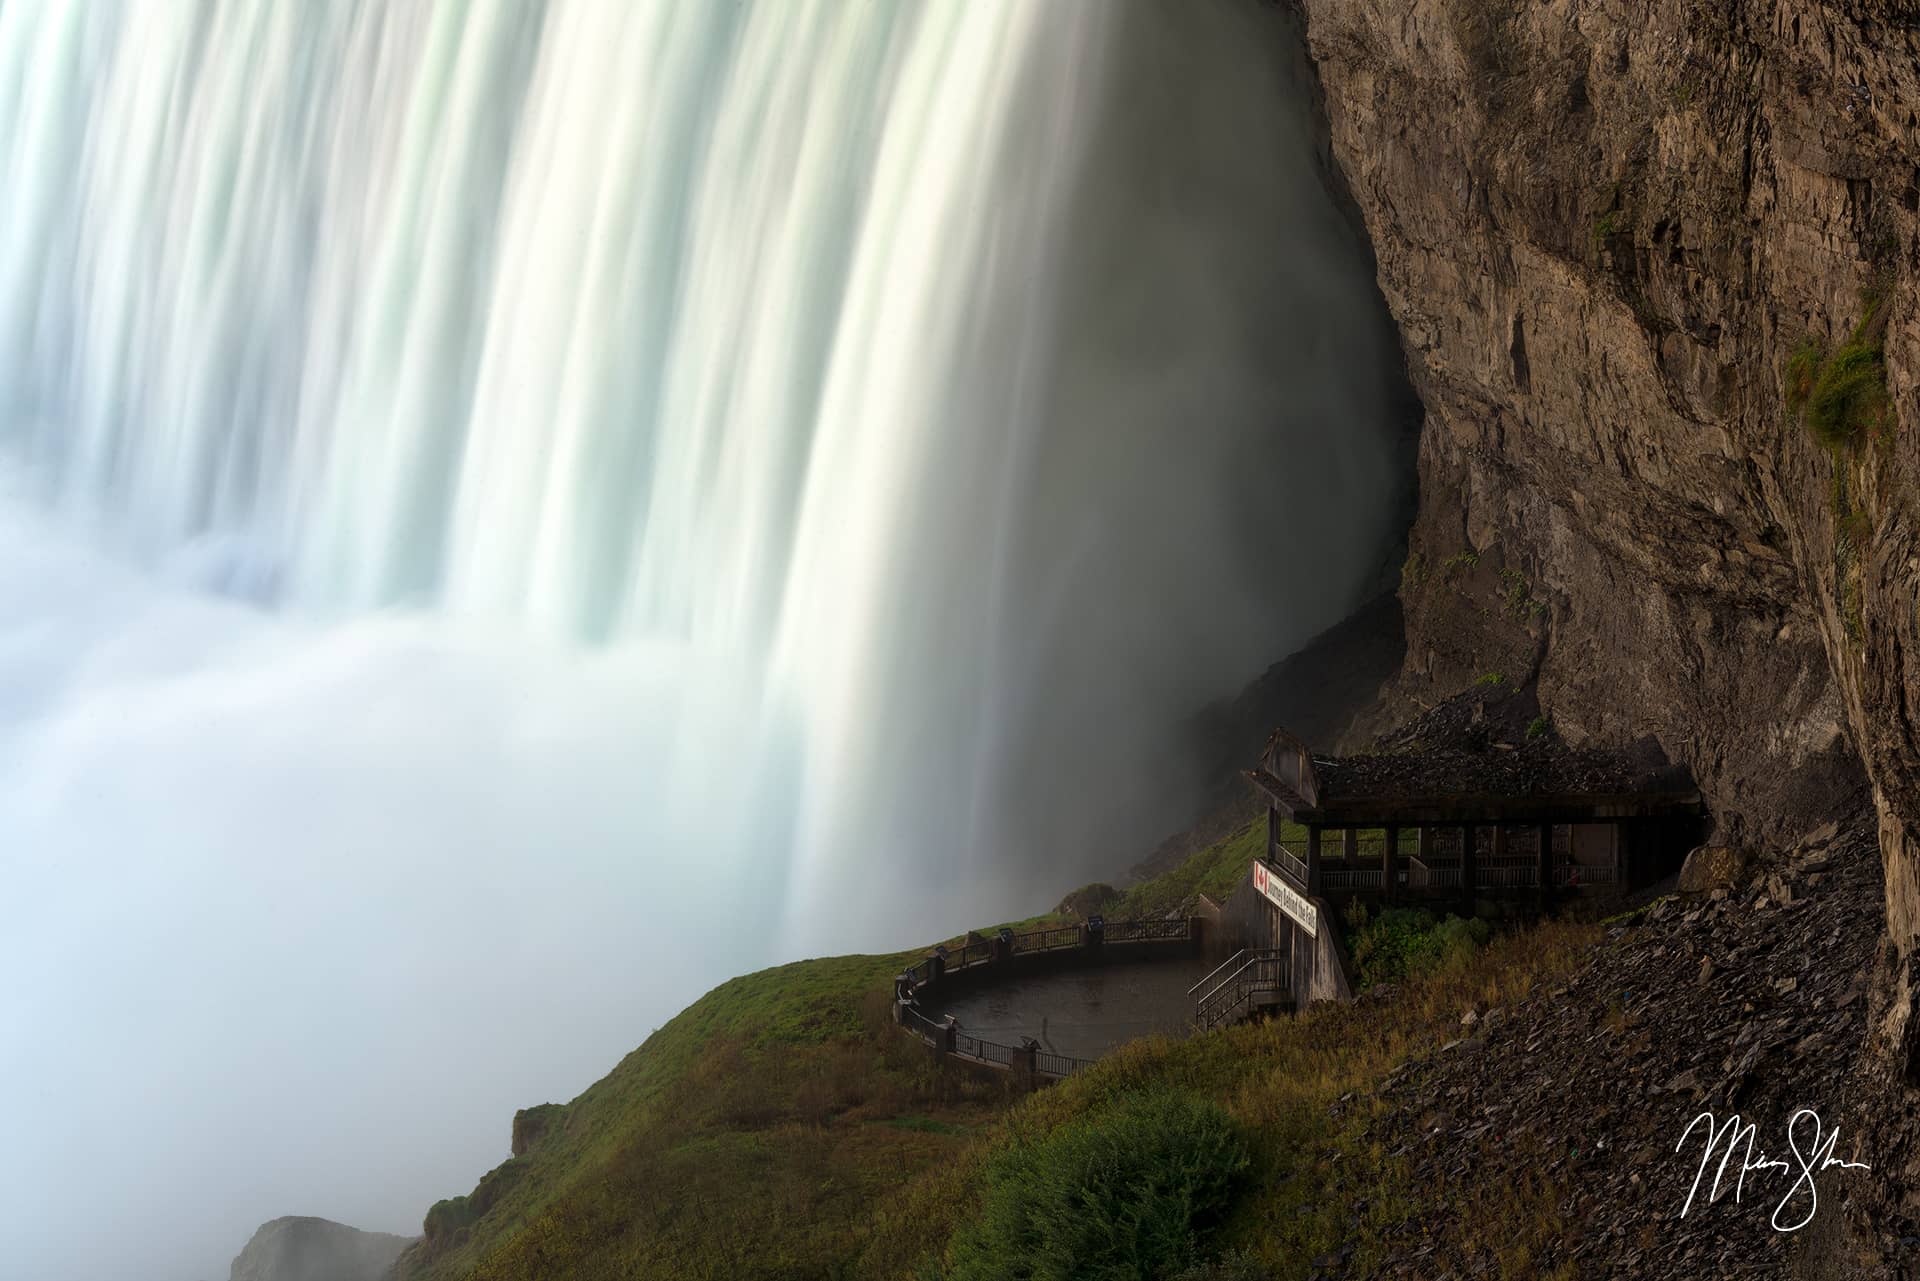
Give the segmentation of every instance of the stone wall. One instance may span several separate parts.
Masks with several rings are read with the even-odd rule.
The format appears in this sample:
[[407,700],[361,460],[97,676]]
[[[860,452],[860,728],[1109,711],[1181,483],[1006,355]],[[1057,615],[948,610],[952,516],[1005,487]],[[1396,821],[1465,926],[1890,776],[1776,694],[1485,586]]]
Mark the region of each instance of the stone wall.
[[[1330,151],[1367,229],[1426,417],[1420,440],[1420,503],[1402,583],[1409,653],[1394,694],[1410,712],[1492,673],[1535,682],[1544,710],[1569,741],[1623,742],[1647,733],[1694,773],[1727,841],[1763,846],[1856,806],[1862,764],[1880,822],[1891,943],[1881,984],[1880,1043],[1912,1075],[1920,907],[1920,742],[1912,711],[1920,660],[1920,548],[1916,548],[1920,332],[1911,286],[1920,200],[1920,35],[1892,4],[1764,0],[1299,0],[1322,87]],[[1786,361],[1811,335],[1839,344],[1877,306],[1891,411],[1878,439],[1830,452],[1815,441],[1782,396]]]

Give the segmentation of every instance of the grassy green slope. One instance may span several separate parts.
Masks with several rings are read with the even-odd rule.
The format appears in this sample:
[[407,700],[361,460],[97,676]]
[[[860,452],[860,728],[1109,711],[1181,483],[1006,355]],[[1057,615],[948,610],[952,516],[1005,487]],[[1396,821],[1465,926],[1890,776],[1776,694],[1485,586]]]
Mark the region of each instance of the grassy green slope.
[[[976,1212],[983,1162],[1001,1145],[1095,1114],[1148,1085],[1184,1087],[1221,1102],[1245,1128],[1256,1148],[1256,1182],[1218,1244],[1250,1246],[1281,1276],[1304,1275],[1304,1261],[1347,1234],[1345,1198],[1336,1211],[1315,1195],[1341,1156],[1361,1156],[1380,1172],[1376,1214],[1404,1203],[1389,1161],[1366,1150],[1367,1109],[1347,1107],[1336,1121],[1327,1106],[1454,1032],[1461,1006],[1473,999],[1503,1004],[1542,976],[1561,972],[1591,939],[1580,927],[1549,925],[1507,938],[1440,974],[1406,985],[1395,1001],[1315,1008],[1302,1016],[1186,1040],[1141,1041],[1069,1081],[1022,1099],[1004,1082],[935,1067],[928,1052],[888,1022],[890,978],[918,954],[806,960],[727,982],[688,1008],[573,1103],[532,1150],[489,1174],[470,1197],[441,1204],[429,1216],[429,1240],[403,1260],[401,1276],[421,1278],[831,1278],[915,1276],[941,1253],[956,1224]],[[1258,823],[1128,894],[1111,916],[1173,907],[1198,890],[1223,896],[1265,840]]]

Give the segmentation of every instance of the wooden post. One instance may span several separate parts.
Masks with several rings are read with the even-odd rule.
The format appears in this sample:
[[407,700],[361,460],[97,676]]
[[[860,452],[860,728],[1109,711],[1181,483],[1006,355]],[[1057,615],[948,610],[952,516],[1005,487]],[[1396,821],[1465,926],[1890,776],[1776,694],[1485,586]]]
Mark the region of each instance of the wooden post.
[[1475,829],[1471,823],[1461,825],[1462,839],[1460,869],[1462,901],[1467,905],[1467,915],[1471,916],[1476,889],[1477,873],[1475,853]]
[[1034,1090],[1039,1084],[1037,1064],[1038,1043],[1026,1038],[1027,1043],[1010,1055],[1014,1078],[1019,1088],[1028,1091]]
[[1382,900],[1387,901],[1395,896],[1397,889],[1399,827],[1394,825],[1389,825],[1384,828],[1384,842],[1382,860]]
[[1322,872],[1321,865],[1321,826],[1311,823],[1308,827],[1307,846],[1307,891],[1309,895],[1318,895],[1321,891]]
[[1278,846],[1279,821],[1277,804],[1270,803],[1268,809],[1267,838],[1267,859],[1269,863],[1278,864],[1277,852]]
[[1554,866],[1552,840],[1553,834],[1552,824],[1541,822],[1538,826],[1538,837],[1539,843],[1537,869],[1539,893],[1543,902],[1550,898],[1554,889],[1553,878]]
[[1348,863],[1351,871],[1351,865],[1357,861],[1357,829],[1350,827],[1342,829],[1342,856],[1344,861]]

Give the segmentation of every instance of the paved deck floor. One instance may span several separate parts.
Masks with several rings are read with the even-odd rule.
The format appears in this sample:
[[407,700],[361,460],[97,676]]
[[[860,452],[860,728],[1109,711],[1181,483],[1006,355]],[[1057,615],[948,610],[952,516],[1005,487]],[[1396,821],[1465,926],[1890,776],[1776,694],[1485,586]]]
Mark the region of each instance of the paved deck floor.
[[1157,1033],[1183,1034],[1191,1028],[1193,1005],[1186,991],[1219,962],[1186,957],[1023,977],[950,1001],[938,1013],[955,1015],[963,1031],[988,1040],[1017,1046],[1023,1037],[1032,1035],[1046,1051],[1093,1059],[1132,1039]]

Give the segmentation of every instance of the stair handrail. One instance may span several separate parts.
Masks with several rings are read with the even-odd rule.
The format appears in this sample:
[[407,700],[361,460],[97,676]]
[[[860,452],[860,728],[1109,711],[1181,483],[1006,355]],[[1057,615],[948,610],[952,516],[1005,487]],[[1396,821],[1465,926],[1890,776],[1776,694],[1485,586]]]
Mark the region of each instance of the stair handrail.
[[1229,957],[1217,967],[1187,990],[1187,995],[1191,996],[1201,988],[1209,983],[1224,970],[1246,955],[1248,948],[1242,948]]
[[1290,949],[1280,948],[1242,949],[1243,954],[1251,953],[1235,971],[1196,1001],[1195,1022],[1210,1028],[1216,1024],[1219,1010],[1216,998],[1238,982],[1240,988],[1233,994],[1233,999],[1224,1003],[1224,1010],[1231,1010],[1250,997],[1252,993],[1266,988],[1241,981],[1247,971],[1257,966],[1269,965],[1284,958],[1290,959]]

